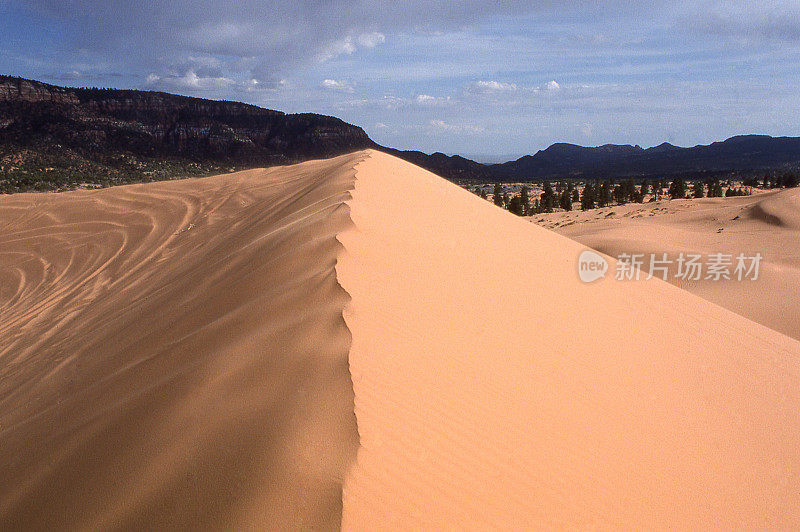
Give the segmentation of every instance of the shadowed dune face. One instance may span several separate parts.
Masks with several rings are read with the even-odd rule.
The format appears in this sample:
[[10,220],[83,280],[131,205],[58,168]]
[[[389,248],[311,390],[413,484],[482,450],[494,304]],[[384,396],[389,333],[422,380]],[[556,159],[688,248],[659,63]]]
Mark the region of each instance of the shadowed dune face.
[[[665,201],[649,204],[632,204],[582,212],[556,213],[533,217],[536,221],[585,245],[614,257],[624,254],[644,254],[644,272],[648,271],[651,252],[660,258],[665,252],[672,261],[681,253],[708,255],[720,253],[736,256],[741,253],[748,257],[760,253],[762,257],[757,281],[721,280],[699,280],[667,279],[678,286],[755,321],[800,340],[800,299],[796,296],[800,281],[800,189],[787,189],[744,197]],[[605,217],[610,210],[618,214],[612,218]]]
[[359,154],[287,167],[243,172],[218,177],[55,194],[26,194],[0,198],[0,476],[0,528],[188,527],[229,525],[335,527],[340,524],[342,476],[357,450],[358,438],[347,357],[351,337],[341,315],[348,296],[337,283],[334,267],[341,247],[335,235],[351,223],[346,204]]

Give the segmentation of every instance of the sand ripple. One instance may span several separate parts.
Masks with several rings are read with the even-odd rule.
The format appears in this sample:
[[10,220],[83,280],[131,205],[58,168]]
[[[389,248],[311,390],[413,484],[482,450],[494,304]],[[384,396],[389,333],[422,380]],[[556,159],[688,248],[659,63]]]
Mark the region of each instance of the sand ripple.
[[192,527],[197,524],[338,527],[341,510],[341,481],[358,443],[347,358],[350,336],[341,315],[348,296],[337,283],[334,268],[341,247],[334,236],[351,222],[343,204],[352,185],[354,155],[292,167],[244,172],[219,177],[56,194],[23,194],[0,198],[0,479],[0,528]]

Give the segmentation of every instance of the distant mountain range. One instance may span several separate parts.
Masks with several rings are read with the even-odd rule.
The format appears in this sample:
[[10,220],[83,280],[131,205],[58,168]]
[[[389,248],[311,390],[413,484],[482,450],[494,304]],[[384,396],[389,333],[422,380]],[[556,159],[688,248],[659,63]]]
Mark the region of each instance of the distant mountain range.
[[381,149],[452,180],[483,182],[576,178],[669,177],[680,175],[691,177],[745,173],[800,166],[800,137],[740,136],[706,146],[682,148],[665,143],[649,149],[628,145],[585,147],[569,144],[555,144],[534,154],[501,164],[483,164],[455,155],[397,150],[380,146],[371,140],[361,128],[329,116],[313,114],[289,114],[236,102],[206,100],[150,91],[67,88],[9,76],[0,76],[0,191],[60,188],[82,183],[112,184],[208,173],[321,158],[367,148]]
[[450,179],[481,182],[502,181],[523,181],[549,179],[637,178],[704,177],[712,175],[747,174],[800,166],[800,137],[774,137],[758,135],[734,136],[721,142],[687,148],[682,148],[666,143],[647,149],[629,145],[606,145],[598,147],[588,147],[559,143],[537,153],[501,164],[486,165],[457,156],[449,156],[439,153],[428,155],[418,152],[402,152],[399,156]]

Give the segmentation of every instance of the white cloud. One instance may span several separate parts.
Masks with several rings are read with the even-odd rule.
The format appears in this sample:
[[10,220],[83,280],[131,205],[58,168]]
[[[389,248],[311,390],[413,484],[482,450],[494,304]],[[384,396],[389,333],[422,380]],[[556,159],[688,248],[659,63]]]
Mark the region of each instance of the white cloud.
[[354,92],[354,87],[346,81],[337,80],[333,79],[326,79],[321,82],[320,86],[325,89],[333,91],[352,93]]
[[379,105],[387,110],[394,110],[402,107],[407,105],[407,100],[403,98],[398,97],[389,95],[383,95],[379,100]]
[[239,88],[247,92],[264,91],[271,91],[275,92],[291,88],[294,84],[287,79],[267,80],[261,80],[254,78],[242,82],[237,84]]
[[372,32],[370,33],[366,33],[359,35],[357,39],[357,43],[361,46],[365,48],[373,48],[376,46],[385,42],[386,38],[384,34],[377,32]]
[[345,37],[331,42],[324,45],[317,54],[316,58],[318,62],[325,62],[342,55],[351,55],[356,51],[358,46],[362,48],[373,48],[380,44],[384,43],[386,39],[382,33],[376,32],[370,33],[363,33],[354,38],[351,34]]
[[558,83],[554,80],[552,80],[545,85],[545,89],[551,91],[557,91],[561,89],[561,87],[559,83]]
[[437,105],[449,102],[451,98],[450,96],[444,97],[437,97],[425,94],[418,94],[413,100],[419,105],[428,106]]
[[434,130],[438,131],[456,133],[476,134],[485,132],[485,128],[468,124],[464,125],[457,125],[451,124],[439,119],[433,119],[429,121],[429,127]]
[[323,46],[316,56],[317,62],[325,62],[338,56],[343,55],[349,55],[356,51],[356,47],[353,42],[352,37],[348,36],[342,39],[334,41]]
[[515,91],[517,88],[516,84],[501,82],[493,80],[480,80],[471,85],[470,90],[474,92],[488,93],[507,92]]
[[146,85],[151,86],[173,89],[194,91],[217,90],[227,88],[235,84],[234,80],[223,76],[213,77],[200,76],[190,69],[184,75],[176,75],[160,76],[154,73],[150,73],[146,78]]
[[455,127],[439,119],[433,119],[428,123],[433,127],[438,129],[449,130],[450,130],[454,128]]

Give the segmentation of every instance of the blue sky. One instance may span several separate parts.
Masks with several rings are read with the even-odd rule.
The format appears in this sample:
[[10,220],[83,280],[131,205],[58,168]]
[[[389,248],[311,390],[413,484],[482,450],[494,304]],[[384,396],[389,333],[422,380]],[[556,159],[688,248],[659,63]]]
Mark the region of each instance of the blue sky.
[[707,0],[634,2],[626,0],[591,2],[585,0],[493,3],[466,0],[454,5],[426,1],[298,0],[252,1],[120,0],[0,1],[0,72],[66,85],[152,89],[208,98],[237,100],[290,112],[308,111],[335,115],[361,126],[379,143],[399,148],[458,153],[485,161],[505,160],[541,149],[556,141],[582,144],[627,143],[649,146],[668,141],[685,147],[747,133],[800,136],[800,2],[793,0],[757,2]]

